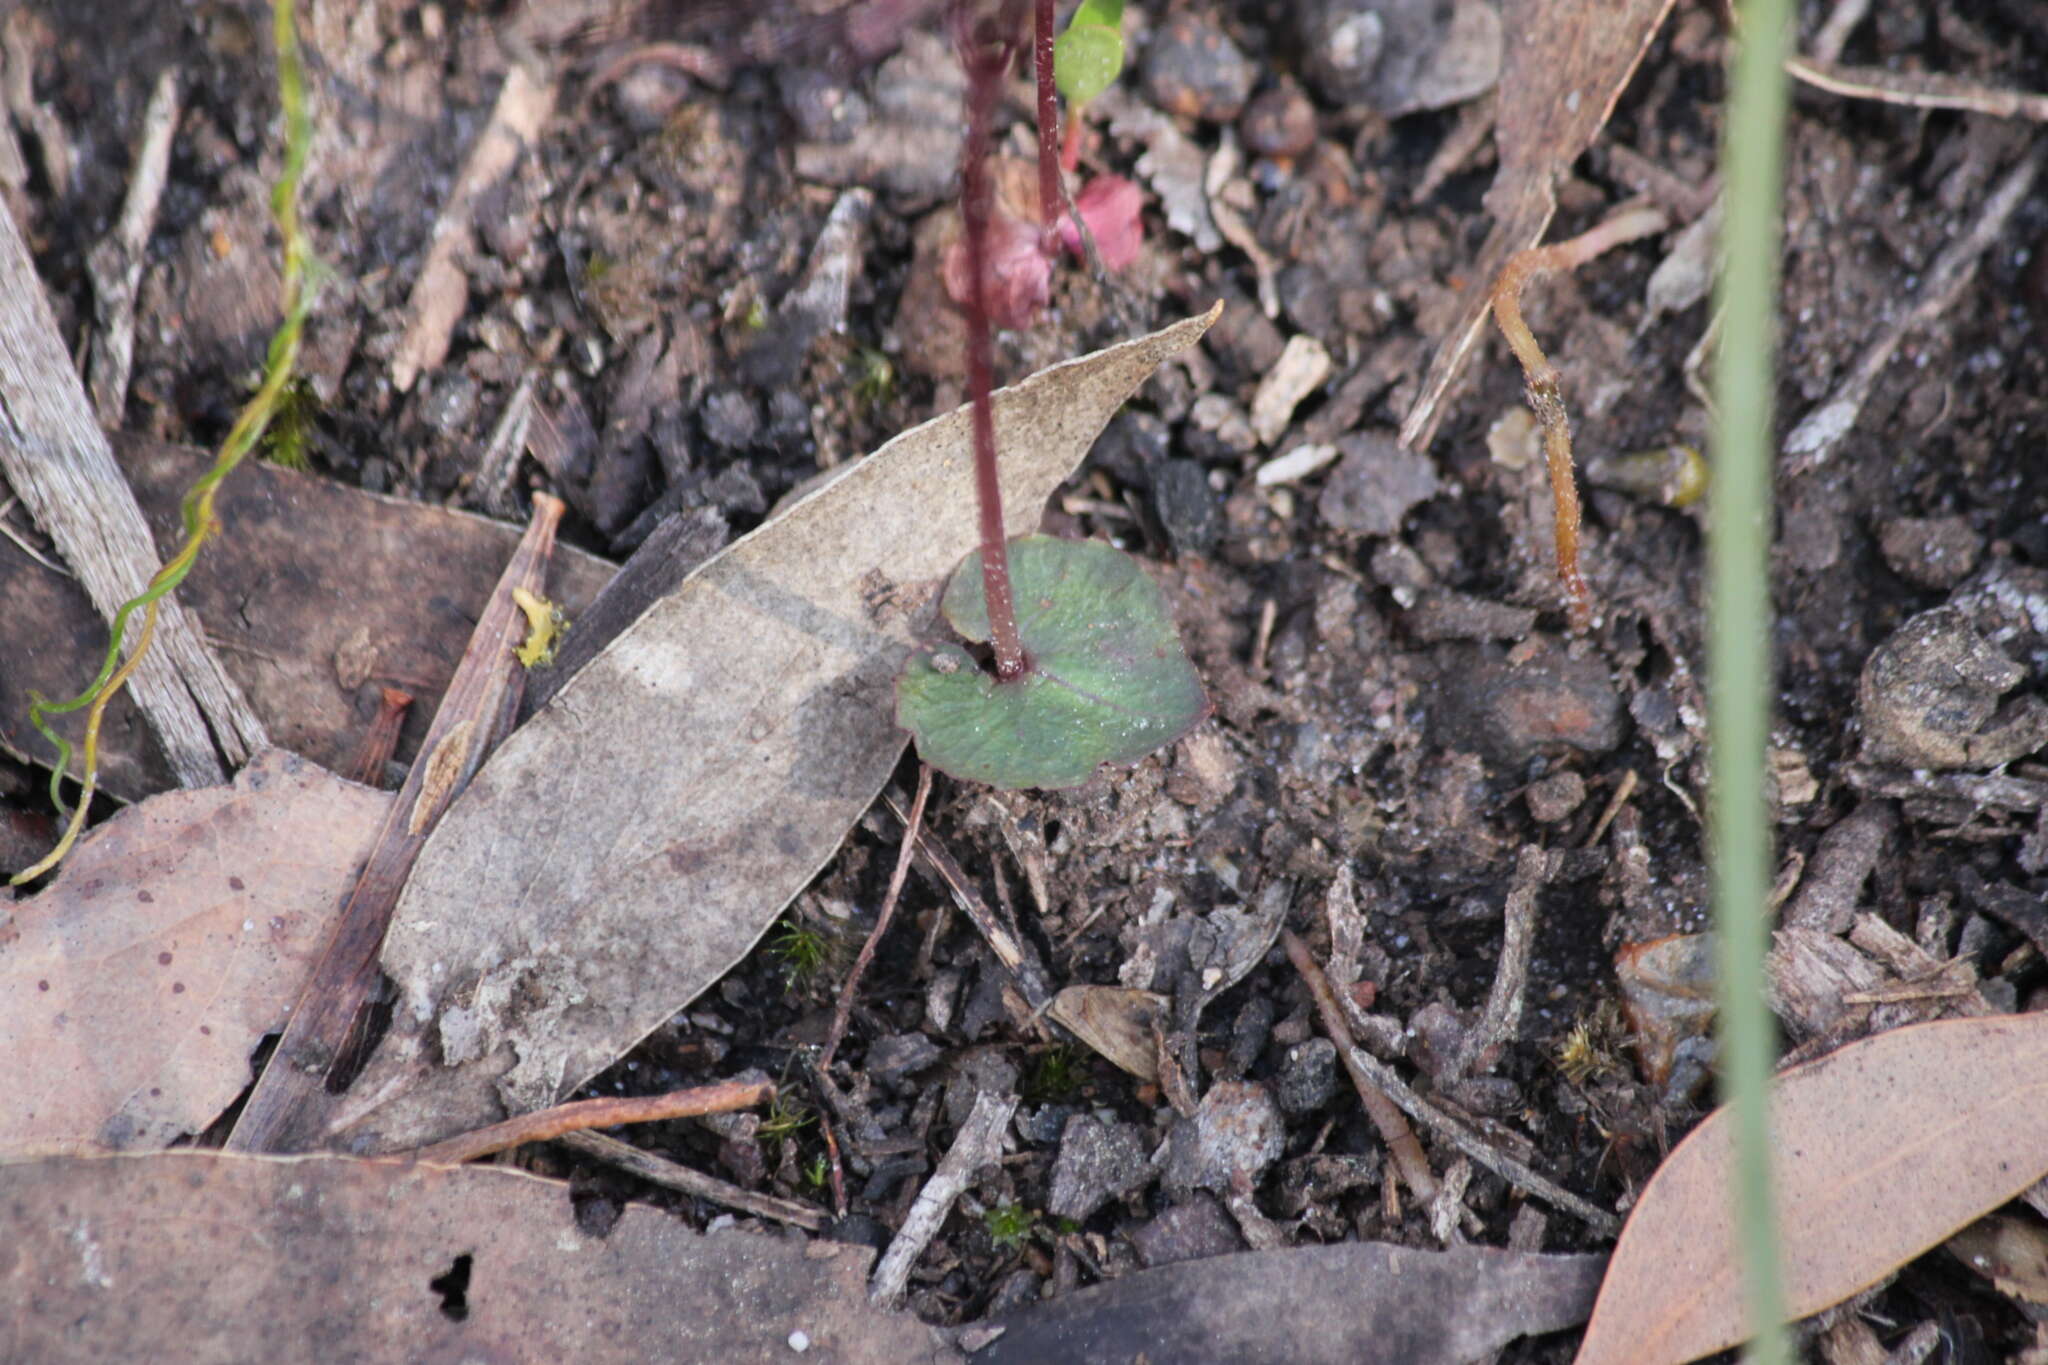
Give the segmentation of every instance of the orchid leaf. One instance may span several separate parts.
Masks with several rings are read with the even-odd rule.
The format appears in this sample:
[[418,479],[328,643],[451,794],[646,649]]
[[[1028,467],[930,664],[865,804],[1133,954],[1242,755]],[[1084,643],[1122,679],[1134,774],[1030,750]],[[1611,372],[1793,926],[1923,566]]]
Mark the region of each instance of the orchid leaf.
[[[897,720],[914,735],[922,759],[958,778],[1005,789],[1073,787],[1086,782],[1103,763],[1132,763],[1184,736],[1209,713],[1207,698],[1174,628],[1162,593],[1133,558],[1104,543],[1029,536],[1009,542],[1009,561],[1027,672],[1013,682],[1000,682],[958,644],[944,643],[913,655],[897,685]],[[989,635],[979,550],[956,569],[940,606],[950,626],[968,641],[984,642]]]

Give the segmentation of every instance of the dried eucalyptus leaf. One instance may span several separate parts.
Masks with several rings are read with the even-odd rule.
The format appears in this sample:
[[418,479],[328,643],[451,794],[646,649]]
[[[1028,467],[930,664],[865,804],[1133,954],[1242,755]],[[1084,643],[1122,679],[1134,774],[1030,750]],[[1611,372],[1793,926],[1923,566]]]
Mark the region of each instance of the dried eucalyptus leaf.
[[[390,1038],[356,1085],[336,1125],[359,1150],[415,1146],[554,1101],[609,1064],[731,968],[837,849],[847,829],[878,793],[906,741],[893,719],[893,683],[928,615],[923,602],[977,541],[968,409],[963,408],[905,433],[708,562],[607,647],[488,761],[427,844],[397,910],[382,962],[402,991]],[[1078,465],[1109,418],[1164,359],[1194,344],[1216,312],[1042,372],[995,396],[1002,479],[1012,535],[1032,530],[1050,493]]]

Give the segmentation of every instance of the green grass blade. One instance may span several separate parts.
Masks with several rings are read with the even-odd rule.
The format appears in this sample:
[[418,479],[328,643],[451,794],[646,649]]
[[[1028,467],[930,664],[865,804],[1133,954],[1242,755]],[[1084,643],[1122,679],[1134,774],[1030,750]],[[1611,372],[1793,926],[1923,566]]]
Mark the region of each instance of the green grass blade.
[[1713,507],[1709,540],[1709,711],[1712,774],[1711,827],[1714,898],[1721,951],[1720,1044],[1724,1091],[1736,1121],[1737,1214],[1754,1335],[1747,1358],[1772,1365],[1789,1360],[1770,1176],[1769,1088],[1774,1067],[1773,1033],[1762,990],[1772,850],[1765,801],[1765,753],[1774,687],[1769,570],[1773,452],[1773,346],[1779,265],[1782,134],[1788,100],[1782,62],[1789,52],[1791,10],[1786,0],[1744,0],[1722,160],[1726,199],[1721,341],[1715,372],[1717,406]]

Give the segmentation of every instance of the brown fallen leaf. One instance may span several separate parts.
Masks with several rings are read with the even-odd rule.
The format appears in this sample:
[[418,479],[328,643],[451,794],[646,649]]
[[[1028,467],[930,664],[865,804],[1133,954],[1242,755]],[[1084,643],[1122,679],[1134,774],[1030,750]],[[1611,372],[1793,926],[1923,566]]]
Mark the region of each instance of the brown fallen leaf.
[[[1951,1020],[1906,1027],[1860,1041],[1778,1076],[1773,1099],[1773,1147],[1782,1289],[1789,1314],[1801,1318],[1843,1300],[2007,1200],[2048,1172],[2048,1013]],[[1579,1354],[1578,1365],[1689,1361],[1745,1340],[1745,1304],[1732,1220],[1732,1144],[1726,1109],[1710,1115],[1667,1159],[1645,1189],[1619,1241]]]
[[1441,419],[1443,399],[1459,373],[1490,307],[1495,282],[1513,255],[1539,243],[1556,209],[1556,180],[1583,153],[1603,126],[1670,6],[1672,0],[1615,0],[1611,3],[1564,4],[1549,0],[1507,0],[1503,6],[1504,58],[1495,128],[1499,167],[1484,204],[1494,224],[1472,267],[1452,325],[1443,332],[1420,393],[1401,428],[1400,441],[1414,450],[1426,450]]
[[605,1237],[581,1230],[565,1185],[504,1168],[177,1152],[142,1156],[52,1159],[0,1167],[0,1203],[16,1233],[0,1274],[0,1360],[17,1361],[175,1359],[200,1363],[274,1360],[619,1362],[807,1359],[892,1365],[960,1359],[915,1318],[869,1307],[863,1281],[871,1250],[832,1242],[807,1243],[735,1230],[703,1235],[655,1208],[629,1205]]
[[[908,431],[712,559],[617,637],[491,758],[428,841],[397,910],[382,961],[402,992],[389,1038],[358,1081],[333,1129],[360,1151],[413,1147],[555,1102],[639,1041],[732,966],[826,861],[884,784],[906,741],[894,721],[893,681],[916,636],[930,625],[933,590],[977,541],[966,408]],[[1193,344],[1215,313],[1041,372],[996,396],[996,419],[1011,534],[1034,528],[1047,497],[1084,457],[1102,427],[1163,359]]]
[[295,756],[271,749],[258,755],[230,786],[165,793],[120,813],[88,834],[49,888],[0,917],[0,1094],[0,1154],[62,1147],[159,1148],[210,1123],[250,1083],[250,1054],[264,1034],[280,1028],[366,854],[391,797],[344,781]]
[[1560,1330],[1584,1319],[1604,1262],[1598,1255],[1549,1255],[1468,1246],[1437,1253],[1372,1242],[1207,1257],[1132,1273],[1001,1319],[1005,1334],[973,1357],[977,1365],[1046,1361],[1171,1360],[1298,1365],[1455,1365],[1486,1357],[1517,1336]]
[[[224,527],[178,593],[216,645],[226,673],[241,689],[277,745],[343,772],[378,710],[382,686],[395,685],[416,697],[398,751],[409,759],[431,718],[493,584],[519,538],[520,528],[457,511],[386,497],[265,463],[246,462],[221,489],[217,505]],[[26,724],[28,689],[59,697],[75,692],[97,667],[106,630],[78,585],[0,538],[0,620],[35,623],[34,649],[11,651],[0,671],[0,748],[29,762],[48,764],[52,751]],[[160,545],[175,545],[182,492],[212,461],[207,451],[117,435],[114,450]],[[103,731],[101,787],[123,800],[137,800],[175,784],[126,697],[115,700]],[[563,545],[555,551],[548,594],[574,618],[588,606],[615,567],[596,557]]]

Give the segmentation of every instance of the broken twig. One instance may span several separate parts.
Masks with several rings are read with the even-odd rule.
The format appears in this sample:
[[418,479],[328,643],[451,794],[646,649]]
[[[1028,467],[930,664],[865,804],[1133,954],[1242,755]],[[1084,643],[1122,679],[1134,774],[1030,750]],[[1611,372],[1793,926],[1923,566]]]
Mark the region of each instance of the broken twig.
[[862,947],[842,987],[819,1063],[819,1070],[829,1069],[838,1045],[843,1039],[859,984],[893,918],[914,852],[931,786],[931,767],[920,763],[918,783],[899,851],[875,926]]
[[1290,957],[1316,994],[1319,1010],[1344,1062],[1355,1078],[1361,1073],[1393,1105],[1482,1166],[1538,1198],[1577,1217],[1596,1233],[1610,1237],[1620,1233],[1620,1219],[1566,1190],[1519,1161],[1496,1149],[1426,1102],[1389,1067],[1351,1041],[1347,1032],[1329,1028],[1329,1019],[1339,1017],[1333,997],[1325,1004],[1328,990],[1317,992],[1317,982],[1324,980],[1303,942],[1289,931],[1282,936]]
[[503,1121],[415,1150],[412,1157],[423,1163],[459,1164],[530,1143],[543,1142],[594,1129],[723,1113],[773,1101],[776,1089],[773,1081],[727,1081],[651,1096],[604,1097],[568,1103]]
[[822,1211],[801,1203],[748,1191],[604,1134],[591,1131],[570,1132],[558,1139],[563,1145],[609,1163],[649,1182],[749,1214],[797,1226],[813,1232],[822,1231],[828,1220]]
[[891,1305],[902,1293],[917,1259],[941,1227],[952,1206],[982,1168],[1000,1158],[1003,1134],[1018,1103],[1016,1097],[979,1091],[969,1116],[961,1125],[953,1143],[917,1197],[897,1233],[877,1265],[870,1282],[870,1301],[878,1305]]
[[1290,930],[1282,930],[1281,940],[1287,955],[1310,989],[1327,1034],[1335,1043],[1371,1120],[1388,1148],[1405,1184],[1425,1205],[1436,1197],[1438,1184],[1425,1153],[1400,1112],[1368,1072],[1361,1070],[1354,1059],[1364,1055],[1354,1042],[1330,983],[1313,958],[1305,942]]

